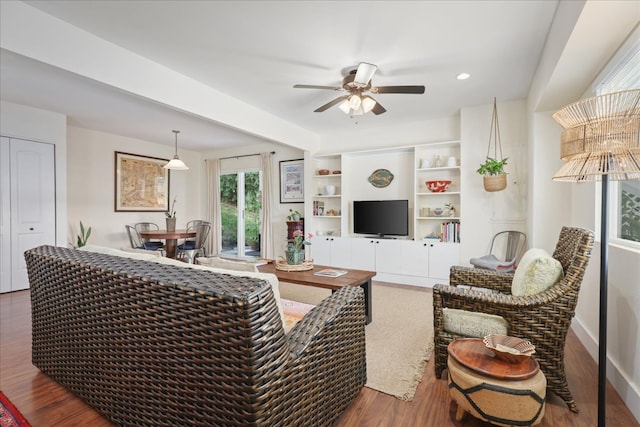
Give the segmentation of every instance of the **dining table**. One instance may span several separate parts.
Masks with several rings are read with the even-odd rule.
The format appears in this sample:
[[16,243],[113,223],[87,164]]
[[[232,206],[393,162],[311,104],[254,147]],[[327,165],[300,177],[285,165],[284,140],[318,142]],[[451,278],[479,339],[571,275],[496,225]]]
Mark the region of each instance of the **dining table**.
[[177,248],[177,240],[180,239],[192,238],[196,237],[196,231],[187,231],[186,229],[170,230],[164,230],[161,229],[157,230],[152,230],[140,231],[139,234],[143,239],[160,239],[165,241],[165,253],[168,258],[176,258]]

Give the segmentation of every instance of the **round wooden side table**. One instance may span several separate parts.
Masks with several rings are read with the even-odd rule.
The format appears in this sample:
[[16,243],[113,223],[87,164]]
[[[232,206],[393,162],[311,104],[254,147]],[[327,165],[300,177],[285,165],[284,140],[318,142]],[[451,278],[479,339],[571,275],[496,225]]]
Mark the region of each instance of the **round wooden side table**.
[[546,379],[535,359],[531,356],[519,363],[509,363],[496,358],[493,352],[484,345],[482,339],[456,339],[448,345],[448,374],[450,395],[457,404],[456,420],[460,421],[467,411],[475,417],[499,426],[531,426],[539,423],[544,415],[546,391]]

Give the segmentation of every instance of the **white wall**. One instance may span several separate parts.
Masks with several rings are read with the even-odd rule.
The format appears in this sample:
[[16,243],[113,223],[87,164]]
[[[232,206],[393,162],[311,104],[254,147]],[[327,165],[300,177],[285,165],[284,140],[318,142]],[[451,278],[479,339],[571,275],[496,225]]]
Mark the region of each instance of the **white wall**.
[[[162,229],[165,222],[164,212],[115,212],[114,208],[115,186],[114,182],[115,166],[115,151],[169,159],[173,157],[174,152],[173,147],[126,137],[70,126],[68,130],[68,219],[65,230],[65,238],[74,245],[79,229],[79,222],[92,227],[92,234],[88,243],[113,247],[123,247],[130,246],[124,225],[144,221],[156,222]],[[204,210],[201,186],[203,182],[201,178],[203,163],[200,154],[179,149],[179,157],[191,168],[186,171],[170,171],[170,200],[177,196],[175,208],[178,228],[184,227],[187,220],[203,218]]]
[[67,178],[66,174],[67,160],[67,139],[66,116],[61,114],[17,104],[0,101],[0,134],[4,136],[48,143],[55,145],[56,209],[56,245],[61,246],[66,246],[67,197]]
[[[493,103],[461,109],[461,181],[462,195],[461,208],[462,240],[460,260],[462,264],[469,265],[469,259],[487,254],[493,235],[500,231],[507,230],[526,231],[527,183],[527,135],[526,104],[524,100],[504,102],[497,102],[497,106],[501,139],[502,155],[509,159],[504,169],[508,174],[508,184],[505,190],[498,192],[485,192],[482,177],[474,171],[485,161],[489,142]],[[493,141],[489,157],[494,157]]]

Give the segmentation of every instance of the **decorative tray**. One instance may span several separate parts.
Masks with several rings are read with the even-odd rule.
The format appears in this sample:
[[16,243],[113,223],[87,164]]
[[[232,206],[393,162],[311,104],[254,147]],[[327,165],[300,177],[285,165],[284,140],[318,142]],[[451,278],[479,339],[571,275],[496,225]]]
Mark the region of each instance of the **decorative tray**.
[[279,260],[275,263],[275,267],[277,270],[288,271],[305,271],[313,269],[313,260],[306,260],[301,264],[293,265],[289,264],[284,260]]

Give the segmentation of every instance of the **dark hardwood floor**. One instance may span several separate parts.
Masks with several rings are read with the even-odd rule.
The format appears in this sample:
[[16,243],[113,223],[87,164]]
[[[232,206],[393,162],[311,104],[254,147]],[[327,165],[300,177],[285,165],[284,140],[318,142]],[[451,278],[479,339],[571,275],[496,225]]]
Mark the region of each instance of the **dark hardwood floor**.
[[[29,290],[0,295],[0,388],[11,400],[34,427],[49,426],[112,426],[105,418],[44,375],[31,365],[31,324]],[[436,427],[453,426],[489,426],[467,415],[461,422],[454,421],[455,405],[451,404],[446,381],[434,378],[433,360],[427,364],[424,375],[412,402],[404,402],[390,396],[365,388],[335,425],[340,427],[361,426],[432,426]],[[580,410],[579,415],[569,411],[563,401],[551,393],[547,395],[546,414],[540,427],[576,426],[595,426],[597,418],[597,366],[575,335],[571,331],[567,346],[567,370],[570,386]],[[627,427],[640,426],[613,388],[608,386],[607,427]]]

